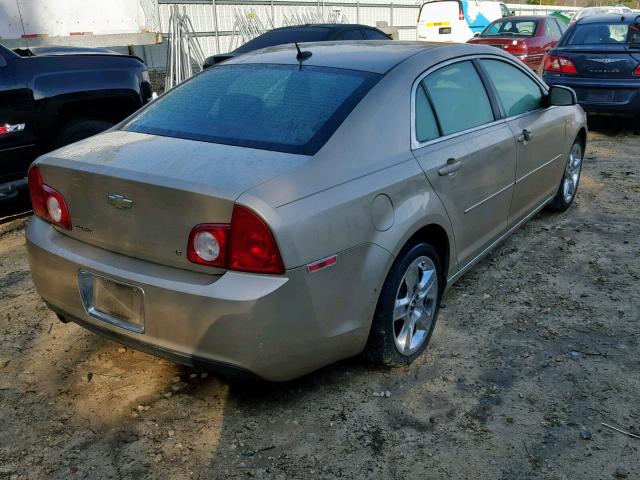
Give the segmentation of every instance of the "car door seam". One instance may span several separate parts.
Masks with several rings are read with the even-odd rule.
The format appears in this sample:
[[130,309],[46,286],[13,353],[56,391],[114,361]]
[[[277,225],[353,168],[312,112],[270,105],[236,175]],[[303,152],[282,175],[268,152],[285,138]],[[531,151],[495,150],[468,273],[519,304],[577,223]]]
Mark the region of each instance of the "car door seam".
[[484,199],[471,206],[466,209],[465,209],[463,213],[466,214],[479,206],[480,206],[495,197],[504,192],[515,185],[515,183],[509,183],[509,184],[490,195]]
[[562,154],[558,154],[552,159],[532,170],[524,175],[518,179],[516,179],[515,184],[521,183],[524,180],[528,177],[533,174],[552,163],[562,156]]

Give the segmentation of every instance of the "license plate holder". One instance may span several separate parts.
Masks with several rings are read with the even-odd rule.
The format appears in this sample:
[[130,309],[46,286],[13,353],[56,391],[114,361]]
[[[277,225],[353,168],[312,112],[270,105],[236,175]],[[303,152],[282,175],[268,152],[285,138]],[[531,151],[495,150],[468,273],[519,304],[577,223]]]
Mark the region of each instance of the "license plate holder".
[[138,333],[144,333],[144,292],[140,287],[81,269],[78,274],[78,283],[81,297],[87,314],[92,317],[118,327]]
[[443,28],[439,28],[439,34],[451,34],[452,30],[451,27],[441,27]]
[[614,101],[614,94],[613,90],[601,89],[583,89],[580,96],[580,100],[587,102],[600,103],[608,103]]

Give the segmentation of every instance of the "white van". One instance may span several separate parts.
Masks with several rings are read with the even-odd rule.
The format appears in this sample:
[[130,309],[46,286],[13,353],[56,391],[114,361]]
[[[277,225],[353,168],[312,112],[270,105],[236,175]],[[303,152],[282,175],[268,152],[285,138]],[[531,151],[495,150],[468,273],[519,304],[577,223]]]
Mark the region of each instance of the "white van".
[[449,42],[465,42],[473,37],[475,33],[480,33],[494,20],[511,15],[505,4],[497,1],[481,0],[431,0],[421,5],[417,23],[417,40],[422,41]]

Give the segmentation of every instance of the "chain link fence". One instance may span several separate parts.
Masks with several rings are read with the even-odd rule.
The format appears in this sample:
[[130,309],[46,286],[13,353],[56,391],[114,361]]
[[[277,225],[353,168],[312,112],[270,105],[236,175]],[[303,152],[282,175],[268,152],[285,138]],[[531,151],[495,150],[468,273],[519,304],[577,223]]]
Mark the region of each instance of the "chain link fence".
[[[205,56],[228,52],[251,38],[255,32],[287,25],[295,24],[297,20],[312,23],[356,23],[375,26],[380,22],[385,22],[389,25],[398,29],[400,40],[416,40],[416,24],[421,2],[377,0],[356,1],[350,0],[312,1],[294,0],[158,0],[158,15],[160,30],[163,34],[168,34],[172,6],[179,5],[181,10],[189,17],[193,25],[195,37],[200,45]],[[510,11],[517,15],[545,15],[554,11],[574,12],[580,9],[574,6],[564,6],[513,4],[506,4]],[[152,70],[164,69],[166,64],[166,41],[164,45],[146,47],[137,52],[147,63]]]

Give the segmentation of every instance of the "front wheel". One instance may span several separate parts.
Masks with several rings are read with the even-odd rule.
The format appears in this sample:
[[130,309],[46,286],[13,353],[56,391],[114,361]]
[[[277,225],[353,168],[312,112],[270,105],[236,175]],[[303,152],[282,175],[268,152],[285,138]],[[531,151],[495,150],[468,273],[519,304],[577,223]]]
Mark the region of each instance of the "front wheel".
[[570,151],[560,185],[555,196],[548,206],[555,211],[564,211],[568,209],[574,201],[577,191],[580,179],[582,165],[584,152],[582,141],[578,138],[574,143]]
[[435,249],[427,243],[416,243],[404,249],[396,260],[383,286],[378,302],[364,356],[376,363],[388,366],[401,366],[410,364],[423,352],[430,340],[436,323],[444,282],[439,257]]

